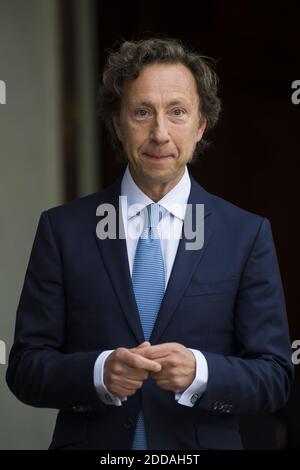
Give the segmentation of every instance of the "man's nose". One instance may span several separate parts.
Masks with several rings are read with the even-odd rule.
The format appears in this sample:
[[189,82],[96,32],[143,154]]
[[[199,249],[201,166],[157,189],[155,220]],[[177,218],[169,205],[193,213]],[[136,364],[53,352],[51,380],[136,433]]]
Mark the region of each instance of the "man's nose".
[[154,142],[158,144],[163,144],[167,143],[170,139],[168,130],[164,117],[161,116],[157,116],[155,120],[153,122],[150,133],[150,139]]

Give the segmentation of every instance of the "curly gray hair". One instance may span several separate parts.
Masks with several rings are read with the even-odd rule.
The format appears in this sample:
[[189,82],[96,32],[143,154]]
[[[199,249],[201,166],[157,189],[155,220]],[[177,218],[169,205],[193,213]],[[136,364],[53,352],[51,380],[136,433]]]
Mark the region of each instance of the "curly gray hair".
[[214,128],[218,120],[221,108],[221,103],[217,93],[219,80],[214,70],[208,63],[208,58],[188,50],[180,40],[152,38],[144,40],[123,42],[118,50],[110,52],[103,70],[103,80],[100,89],[100,114],[111,136],[113,146],[122,162],[127,160],[121,143],[116,134],[112,118],[119,115],[122,97],[123,81],[136,79],[143,68],[147,65],[157,63],[175,64],[180,63],[186,66],[192,72],[195,79],[200,103],[199,115],[206,119],[206,129],[203,138],[197,144],[191,161],[195,161],[196,157],[208,146],[206,135]]

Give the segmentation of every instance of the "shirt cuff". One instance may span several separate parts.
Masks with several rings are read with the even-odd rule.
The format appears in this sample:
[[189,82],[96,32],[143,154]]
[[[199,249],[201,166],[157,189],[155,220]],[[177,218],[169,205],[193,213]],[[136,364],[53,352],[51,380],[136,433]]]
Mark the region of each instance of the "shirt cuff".
[[94,385],[97,393],[99,397],[105,404],[110,405],[121,406],[123,401],[127,401],[127,396],[121,397],[114,395],[109,391],[104,383],[103,375],[104,373],[104,366],[106,358],[114,351],[112,349],[107,351],[103,351],[98,357],[95,363],[94,368]]
[[194,355],[196,360],[196,373],[194,381],[192,383],[184,392],[175,394],[175,400],[180,404],[186,406],[193,407],[195,403],[205,391],[207,387],[208,377],[208,367],[207,362],[204,356],[200,351],[188,348]]

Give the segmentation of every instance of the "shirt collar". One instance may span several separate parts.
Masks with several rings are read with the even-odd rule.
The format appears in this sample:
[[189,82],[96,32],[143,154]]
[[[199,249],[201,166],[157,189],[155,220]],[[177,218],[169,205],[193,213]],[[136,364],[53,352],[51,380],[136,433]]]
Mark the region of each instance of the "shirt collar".
[[[187,201],[190,193],[191,185],[190,177],[186,166],[182,177],[175,187],[166,194],[158,203],[176,217],[184,221]],[[144,207],[154,202],[137,186],[132,177],[129,168],[128,163],[122,179],[121,188],[121,196],[127,196],[127,205],[128,209],[127,214],[127,218],[129,219],[134,216]],[[141,207],[137,209],[136,203]]]

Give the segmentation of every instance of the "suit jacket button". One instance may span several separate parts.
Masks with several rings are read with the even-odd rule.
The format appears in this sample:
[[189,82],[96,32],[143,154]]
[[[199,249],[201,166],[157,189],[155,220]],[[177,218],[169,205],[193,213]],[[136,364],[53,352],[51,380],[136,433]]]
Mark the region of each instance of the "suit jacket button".
[[132,420],[130,418],[124,423],[123,424],[124,428],[127,429],[131,429],[133,424]]

